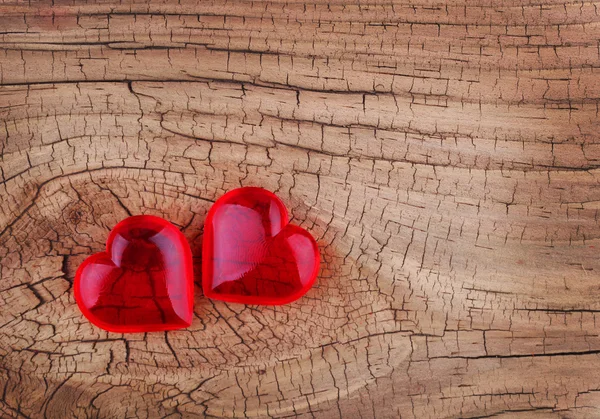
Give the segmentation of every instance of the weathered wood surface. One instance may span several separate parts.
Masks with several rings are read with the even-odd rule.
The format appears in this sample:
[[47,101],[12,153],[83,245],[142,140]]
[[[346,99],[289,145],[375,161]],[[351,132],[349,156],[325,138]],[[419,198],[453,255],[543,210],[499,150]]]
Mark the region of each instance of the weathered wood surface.
[[[352,2],[135,1],[93,3],[57,1],[2,2],[0,20],[0,416],[24,418],[161,417],[440,418],[448,417],[569,418],[600,417],[600,244],[599,3],[557,0]],[[291,209],[294,221],[313,233],[321,246],[323,263],[317,286],[304,298],[288,306],[274,308],[227,304],[206,300],[197,286],[194,324],[186,331],[128,335],[107,333],[86,323],[73,300],[72,285],[75,268],[89,255],[102,249],[109,229],[129,214],[157,214],[179,225],[191,243],[199,269],[203,218],[214,199],[239,185],[259,185],[277,192]]]

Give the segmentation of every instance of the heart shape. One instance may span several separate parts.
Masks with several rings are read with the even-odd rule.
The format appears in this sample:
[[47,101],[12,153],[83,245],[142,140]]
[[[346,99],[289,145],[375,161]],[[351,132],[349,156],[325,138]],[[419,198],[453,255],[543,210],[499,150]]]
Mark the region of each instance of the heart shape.
[[203,262],[202,284],[205,296],[224,301],[248,304],[281,305],[296,300],[306,293],[313,285],[319,269],[319,251],[314,238],[304,229],[289,223],[287,210],[279,198],[265,189],[253,187],[244,187],[225,193],[210,209],[205,223],[202,254]]
[[146,215],[128,217],[116,225],[112,230],[107,240],[106,251],[94,254],[86,259],[77,270],[74,283],[75,298],[81,311],[90,322],[103,329],[114,332],[144,332],[177,329],[191,325],[193,309],[193,269],[191,251],[183,234],[173,225],[162,218]]

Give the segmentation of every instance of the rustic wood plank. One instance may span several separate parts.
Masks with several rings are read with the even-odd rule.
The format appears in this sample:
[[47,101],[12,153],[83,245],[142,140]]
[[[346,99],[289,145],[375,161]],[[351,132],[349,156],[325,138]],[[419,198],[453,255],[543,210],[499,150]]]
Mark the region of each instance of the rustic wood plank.
[[[53,1],[0,3],[0,417],[143,417],[456,418],[460,417],[583,418],[600,416],[600,290],[598,279],[600,172],[599,102],[600,24],[597,2],[521,1],[313,2],[128,1],[118,2]],[[323,265],[317,285],[305,298],[281,308],[248,306],[208,301],[197,286],[194,322],[189,329],[173,332],[125,335],[105,332],[87,323],[76,307],[71,290],[75,269],[89,254],[102,250],[109,229],[129,214],[156,214],[180,226],[192,246],[199,278],[203,219],[213,201],[233,187],[264,186],[282,197],[296,222],[312,232],[321,246]]]

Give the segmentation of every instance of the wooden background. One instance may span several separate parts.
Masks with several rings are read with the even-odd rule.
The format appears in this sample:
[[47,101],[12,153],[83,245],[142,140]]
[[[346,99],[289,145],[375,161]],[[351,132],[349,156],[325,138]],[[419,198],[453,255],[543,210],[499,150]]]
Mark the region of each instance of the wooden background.
[[[98,1],[32,1],[2,1],[0,8],[0,416],[19,418],[295,417],[302,418],[600,418],[600,221],[600,122],[600,3],[561,0],[333,1],[328,2],[149,0]],[[130,214],[156,214],[179,225],[192,245],[199,279],[203,219],[213,200],[239,185],[262,186],[276,192],[290,209],[294,220],[318,238],[323,262],[317,285],[301,300],[283,307],[246,306],[207,300],[196,286],[195,318],[190,329],[173,332],[125,335],[105,332],[88,324],[77,309],[71,290],[75,269],[88,255],[102,250],[110,228]]]

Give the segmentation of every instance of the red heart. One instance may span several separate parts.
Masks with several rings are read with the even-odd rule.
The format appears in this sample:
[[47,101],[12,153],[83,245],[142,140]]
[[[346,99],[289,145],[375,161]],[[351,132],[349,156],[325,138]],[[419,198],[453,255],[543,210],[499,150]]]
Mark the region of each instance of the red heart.
[[261,188],[245,187],[228,192],[213,205],[209,212],[205,223],[203,245],[203,272],[202,279],[204,294],[209,298],[238,303],[275,305],[284,304],[298,299],[308,291],[313,284],[319,269],[319,252],[316,242],[307,231],[297,226],[289,224],[287,211],[283,203],[272,193]]
[[183,234],[174,226],[162,218],[145,215],[128,217],[116,225],[111,232],[107,240],[106,251],[92,255],[81,264],[76,273],[74,285],[75,298],[81,311],[90,322],[103,329],[114,332],[144,332],[175,329],[187,327],[191,324],[193,308],[193,272],[191,251]]

